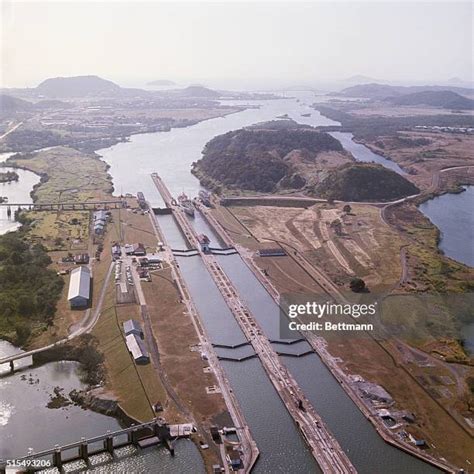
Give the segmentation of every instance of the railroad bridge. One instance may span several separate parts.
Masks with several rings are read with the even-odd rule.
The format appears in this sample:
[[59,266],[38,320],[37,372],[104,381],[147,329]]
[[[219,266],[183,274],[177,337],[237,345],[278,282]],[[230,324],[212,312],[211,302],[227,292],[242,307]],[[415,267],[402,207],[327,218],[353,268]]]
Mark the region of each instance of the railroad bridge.
[[103,210],[111,209],[124,208],[128,206],[126,200],[114,200],[108,201],[87,201],[67,202],[45,203],[16,203],[6,202],[0,203],[0,207],[6,207],[10,216],[12,209],[23,210],[45,211],[64,210],[94,210],[105,209]]

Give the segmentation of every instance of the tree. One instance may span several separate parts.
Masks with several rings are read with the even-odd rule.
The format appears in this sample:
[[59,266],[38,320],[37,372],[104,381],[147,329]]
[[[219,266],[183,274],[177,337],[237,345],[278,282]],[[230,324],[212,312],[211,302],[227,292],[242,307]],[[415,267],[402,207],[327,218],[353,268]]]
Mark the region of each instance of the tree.
[[357,292],[358,293],[366,291],[367,288],[364,280],[360,278],[356,277],[350,280],[350,288],[353,292]]
[[335,219],[335,220],[331,222],[330,227],[334,229],[335,233],[339,236],[342,235],[342,224],[340,220],[339,219]]
[[17,339],[17,343],[21,345],[24,345],[30,336],[31,335],[31,331],[30,327],[26,324],[22,322],[17,322],[15,326],[16,337]]
[[343,211],[347,214],[351,213],[352,209],[350,205],[348,204],[347,204],[343,207]]
[[21,295],[18,299],[18,312],[21,316],[30,317],[35,311],[35,305],[33,300],[32,299],[32,295]]

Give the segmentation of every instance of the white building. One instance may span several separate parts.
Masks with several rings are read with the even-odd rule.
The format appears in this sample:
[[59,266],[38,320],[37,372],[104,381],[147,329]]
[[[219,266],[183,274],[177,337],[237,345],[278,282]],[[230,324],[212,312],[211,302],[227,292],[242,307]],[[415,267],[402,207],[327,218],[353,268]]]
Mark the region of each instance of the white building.
[[90,298],[90,290],[91,276],[89,268],[84,266],[81,266],[74,269],[70,272],[70,279],[68,293],[68,299],[71,308],[84,308],[88,306]]
[[126,344],[129,351],[137,364],[145,364],[149,363],[149,356],[146,348],[144,343],[140,337],[135,334],[130,334],[126,336]]

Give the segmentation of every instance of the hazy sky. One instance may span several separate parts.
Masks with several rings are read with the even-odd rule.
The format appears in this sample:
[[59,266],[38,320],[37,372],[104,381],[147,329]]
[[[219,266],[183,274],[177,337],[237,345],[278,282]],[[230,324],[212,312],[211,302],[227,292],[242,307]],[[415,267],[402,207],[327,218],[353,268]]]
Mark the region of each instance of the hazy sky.
[[279,2],[145,2],[35,1],[25,2],[1,0],[1,83],[9,87],[33,86],[47,77],[94,74],[125,84],[140,84],[152,79],[170,79],[178,81],[239,80],[272,84],[276,82],[295,84],[361,74],[383,79],[404,79],[434,82],[457,76],[465,80],[472,79],[472,29],[473,15],[471,2],[387,2],[383,1]]

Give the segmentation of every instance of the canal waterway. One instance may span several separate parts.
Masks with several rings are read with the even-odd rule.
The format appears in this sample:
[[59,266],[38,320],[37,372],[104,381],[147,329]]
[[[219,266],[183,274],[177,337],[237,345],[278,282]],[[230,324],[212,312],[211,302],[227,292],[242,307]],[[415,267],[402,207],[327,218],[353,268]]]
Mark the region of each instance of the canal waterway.
[[[287,114],[290,118],[316,126],[338,124],[325,118],[308,106],[315,100],[312,95],[302,104],[294,99],[285,99],[261,102],[259,109],[251,109],[221,118],[209,120],[188,128],[172,130],[167,133],[132,136],[129,143],[121,143],[100,152],[109,165],[116,191],[134,193],[141,189],[151,203],[159,206],[164,204],[149,176],[153,172],[158,172],[174,195],[185,192],[192,197],[196,196],[200,188],[199,183],[190,173],[191,164],[200,158],[203,147],[215,135]],[[318,356],[313,354],[300,358],[282,356],[286,363],[360,472],[411,472],[415,473],[436,472],[434,468],[386,444],[379,436],[328,371]],[[221,361],[261,451],[261,458],[256,467],[263,472],[313,472],[314,462],[269,380],[265,375],[259,359],[249,359],[243,362]],[[181,270],[213,343],[237,344],[243,341],[244,337],[199,257],[183,257],[178,259]],[[279,340],[279,309],[238,255],[217,257],[268,336]],[[157,216],[158,221],[171,247],[184,248],[184,240],[171,216]],[[377,161],[393,169],[394,163],[381,157],[378,161],[358,154],[359,146],[352,148],[353,143],[351,134],[341,134],[341,141],[361,161]],[[216,239],[212,231],[197,216],[196,221],[197,230],[206,232],[214,243]],[[285,439],[285,443],[276,448],[275,438]],[[237,355],[249,354],[248,349],[238,349]],[[278,427],[278,436],[274,430],[276,419]],[[130,172],[131,162],[135,172]],[[303,342],[303,349],[310,346]],[[298,470],[294,463],[301,463]],[[302,114],[312,113],[308,118]]]
[[[153,205],[162,207],[163,203],[150,177],[151,172],[159,172],[174,196],[185,191],[190,197],[196,196],[200,188],[198,181],[190,172],[191,164],[200,158],[203,147],[214,136],[262,121],[271,120],[285,114],[299,122],[314,125],[338,125],[310,107],[316,97],[311,92],[298,95],[299,102],[290,98],[252,103],[261,107],[202,122],[187,128],[172,129],[171,132],[135,135],[126,143],[120,143],[99,152],[110,166],[116,194],[141,191]],[[436,472],[430,466],[384,443],[335,380],[318,357],[314,354],[300,358],[283,357],[284,361],[361,473],[384,472]],[[243,362],[221,361],[261,452],[261,458],[256,467],[257,472],[318,472],[318,468],[299,433],[266,375],[258,359],[249,359]],[[213,342],[236,344],[244,340],[243,335],[199,257],[179,257],[179,265],[198,309]],[[278,307],[238,256],[217,257],[265,331],[278,337]],[[159,216],[158,220],[170,246],[183,249],[184,240],[171,216]],[[169,464],[167,472],[192,472],[200,469],[199,453],[193,444],[191,450],[182,453],[183,464]],[[53,388],[58,376],[53,372],[47,376],[49,386]],[[137,455],[134,462],[143,463],[148,467],[154,462]],[[90,424],[94,434],[103,432],[100,422]],[[14,406],[15,393],[1,399]],[[48,442],[58,438],[57,434],[62,432],[60,421],[55,436],[49,437]],[[206,229],[206,224],[197,219],[197,229]],[[133,464],[126,464],[128,472],[134,471]],[[24,392],[34,392],[33,384]],[[71,371],[77,370],[77,366],[69,365]],[[74,428],[76,440],[80,429]],[[354,141],[343,143],[348,148]],[[352,138],[347,134],[340,139]],[[80,383],[78,378],[70,384]],[[104,417],[112,423],[117,421]]]

